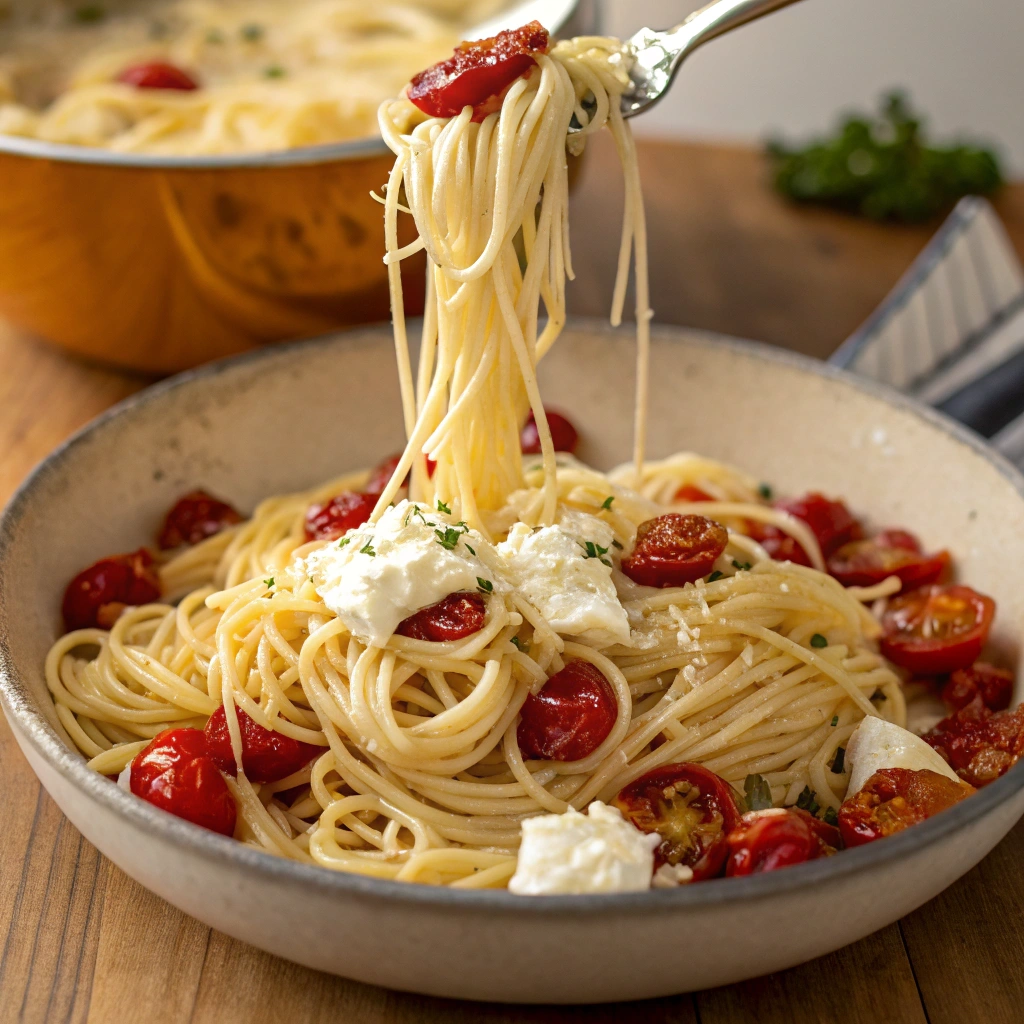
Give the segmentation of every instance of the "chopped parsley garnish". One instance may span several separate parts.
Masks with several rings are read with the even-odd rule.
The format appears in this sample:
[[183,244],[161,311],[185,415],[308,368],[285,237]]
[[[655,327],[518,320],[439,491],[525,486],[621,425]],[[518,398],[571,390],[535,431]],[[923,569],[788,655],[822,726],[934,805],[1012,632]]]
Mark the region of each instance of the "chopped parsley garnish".
[[275,580],[274,576],[263,580],[263,581],[267,588],[273,588]]
[[372,539],[371,537],[359,551],[359,553],[365,554],[371,557],[375,557],[376,553],[372,546]]
[[476,551],[468,542],[464,542],[465,546],[472,556],[476,556]]
[[744,790],[746,803],[749,810],[754,811],[767,809],[773,806],[771,790],[765,778],[760,774],[749,774],[744,781]]
[[434,526],[434,523],[428,521],[423,514],[421,509],[418,505],[414,505],[411,514],[417,516],[426,526]]
[[215,28],[211,28],[205,35],[205,40],[207,44],[216,45],[221,45],[225,43],[226,38],[223,32],[219,29]]
[[709,576],[707,580],[708,583],[714,582],[722,578],[723,578],[724,574],[718,570],[714,570]]
[[826,637],[819,633],[814,633],[810,639],[810,644],[813,648],[817,648],[819,649],[828,646],[828,641]]
[[439,499],[438,499],[436,503],[436,507],[437,511],[446,514],[451,514],[451,508],[445,503]]
[[264,29],[262,25],[255,23],[250,23],[241,27],[240,34],[243,39],[249,42],[256,42],[263,38],[264,34]]
[[844,772],[845,748],[841,746],[839,746],[836,751],[831,767],[832,774],[841,774]]
[[605,510],[610,510],[612,506],[614,499],[614,495],[609,495],[602,504],[601,508]]
[[606,565],[611,567],[612,563],[607,558],[603,557],[607,554],[609,548],[598,545],[592,541],[581,542],[585,550],[584,559],[596,558]]
[[824,822],[834,827],[838,826],[838,816],[835,808],[829,806],[822,815]]
[[839,717],[837,713],[833,717],[830,723],[832,727],[836,727],[839,722]]
[[742,563],[735,559],[733,559],[732,564],[736,569],[741,571],[746,570],[750,570],[752,566],[750,562],[744,562]]
[[273,79],[285,77],[286,75],[286,71],[281,65],[269,65],[264,71],[264,77]]
[[106,16],[106,10],[101,4],[83,4],[76,8],[73,13],[75,20],[84,24],[95,23],[104,20]]
[[490,581],[477,576],[478,589],[481,593],[490,594],[493,590],[493,583]]
[[517,636],[513,636],[511,639],[511,643],[520,651],[524,653],[528,652],[530,648],[530,644],[527,642],[522,640]]
[[343,537],[339,542],[337,547],[342,548],[351,542],[351,537]]
[[805,786],[797,799],[796,804],[797,808],[803,810],[812,815],[816,815],[820,809],[820,806],[816,799],[816,794],[811,790],[809,786]]
[[614,539],[612,541],[612,546],[619,550],[623,550],[623,546],[618,540]]
[[458,543],[459,539],[462,534],[461,531],[453,527],[446,527],[443,529],[435,529],[434,532],[438,543],[447,550],[454,550]]
[[772,499],[773,493],[771,486],[766,483],[761,483],[758,488],[758,493],[764,500],[769,501]]

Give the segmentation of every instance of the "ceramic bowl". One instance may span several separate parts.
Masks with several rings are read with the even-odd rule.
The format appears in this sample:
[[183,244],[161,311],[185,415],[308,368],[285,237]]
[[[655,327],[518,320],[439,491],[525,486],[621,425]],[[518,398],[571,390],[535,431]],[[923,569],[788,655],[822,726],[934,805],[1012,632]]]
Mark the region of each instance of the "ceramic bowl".
[[[132,877],[181,909],[222,931],[304,965],[380,985],[444,996],[508,1002],[594,1002],[651,997],[724,984],[793,965],[852,942],[913,910],[969,870],[1004,836],[1024,811],[1024,764],[955,808],[885,841],[775,873],[631,895],[525,898],[498,891],[454,891],[360,877],[273,858],[163,813],[90,771],[63,739],[42,678],[43,657],[58,632],[61,591],[73,573],[99,556],[145,543],[173,498],[196,485],[210,488],[246,510],[267,494],[299,488],[373,461],[399,447],[401,417],[387,327],[379,327],[294,346],[267,349],[169,380],[119,405],[51,455],[19,490],[0,522],[0,670],[3,704],[19,744],[49,793],[83,835]],[[998,600],[994,648],[1010,664],[1019,662],[1024,595],[1012,566],[1024,564],[1024,478],[954,423],[887,390],[806,359],[763,347],[672,328],[653,334],[650,455],[691,448],[738,465],[786,493],[814,487],[844,497],[874,525],[901,524],[919,533],[927,547],[949,546],[962,577]],[[631,335],[577,321],[543,364],[543,392],[581,427],[583,458],[607,468],[629,457],[633,352]]]

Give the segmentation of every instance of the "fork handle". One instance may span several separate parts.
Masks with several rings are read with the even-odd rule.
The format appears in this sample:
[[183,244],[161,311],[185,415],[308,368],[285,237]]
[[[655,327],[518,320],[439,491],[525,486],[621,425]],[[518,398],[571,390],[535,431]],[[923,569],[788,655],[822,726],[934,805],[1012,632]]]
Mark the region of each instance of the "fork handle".
[[679,63],[697,47],[742,25],[796,2],[796,0],[716,0],[693,12],[681,23],[664,34],[675,53],[672,70],[674,72]]

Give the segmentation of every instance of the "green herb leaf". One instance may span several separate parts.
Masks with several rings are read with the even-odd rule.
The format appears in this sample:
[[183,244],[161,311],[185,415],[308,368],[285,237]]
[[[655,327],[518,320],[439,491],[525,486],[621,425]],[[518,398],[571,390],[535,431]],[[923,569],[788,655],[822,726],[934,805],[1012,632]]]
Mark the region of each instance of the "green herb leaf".
[[714,582],[724,577],[724,575],[721,571],[715,570],[709,576],[707,580],[708,583]]
[[464,542],[465,546],[472,556],[476,556],[476,551],[468,542]]
[[614,499],[614,495],[609,495],[602,504],[601,508],[605,510],[610,510],[612,506]]
[[445,503],[439,499],[438,499],[436,503],[436,507],[437,511],[446,514],[451,514],[451,508]]
[[106,10],[101,4],[83,4],[76,8],[73,13],[74,19],[79,22],[85,24],[96,23],[105,19],[106,15]]
[[477,576],[478,590],[485,594],[489,594],[493,592],[493,583],[490,581]]
[[834,827],[838,827],[838,816],[835,808],[828,806],[825,810],[822,816],[824,822]]
[[809,786],[805,786],[797,799],[796,804],[797,807],[813,815],[817,815],[820,806],[816,799],[816,794],[811,790]]
[[264,584],[269,588],[273,588],[275,581],[275,577],[271,577],[263,580]]
[[773,496],[773,492],[771,487],[769,484],[762,482],[758,488],[758,492],[761,498],[767,501],[771,500]]
[[830,723],[832,727],[836,727],[839,722],[839,717],[837,713],[833,717]]
[[828,646],[828,641],[826,637],[819,633],[814,633],[810,639],[810,645],[814,648],[820,649]]
[[732,564],[736,569],[741,571],[745,570],[749,570],[753,567],[750,562],[745,562],[741,563],[737,560],[733,558]]
[[610,567],[613,565],[605,556],[609,548],[598,545],[592,541],[585,542],[581,542],[585,552],[584,557],[586,559],[595,558],[599,559],[602,563]]
[[339,549],[344,547],[351,542],[351,537],[344,537],[339,541],[338,545]]
[[454,550],[457,546],[459,539],[463,533],[454,527],[446,527],[443,529],[435,529],[434,532],[438,543],[447,550]]
[[527,642],[522,640],[517,636],[513,636],[511,639],[511,643],[519,650],[524,653],[528,653],[530,649],[530,644]]
[[766,779],[760,774],[749,774],[744,781],[744,790],[746,803],[749,810],[754,811],[767,809],[773,806],[771,791]]
[[618,540],[614,539],[612,541],[612,546],[619,550],[623,550],[623,546]]
[[372,539],[371,537],[359,551],[359,553],[365,554],[371,557],[375,557],[376,553],[372,546]]
[[831,767],[832,774],[841,774],[844,772],[845,752],[845,747],[839,746],[836,751]]
[[240,34],[243,39],[248,42],[255,42],[261,40],[265,33],[264,27],[256,23],[250,23],[240,27]]
[[279,65],[271,65],[266,68],[263,73],[265,78],[274,79],[285,77],[287,73],[283,67]]

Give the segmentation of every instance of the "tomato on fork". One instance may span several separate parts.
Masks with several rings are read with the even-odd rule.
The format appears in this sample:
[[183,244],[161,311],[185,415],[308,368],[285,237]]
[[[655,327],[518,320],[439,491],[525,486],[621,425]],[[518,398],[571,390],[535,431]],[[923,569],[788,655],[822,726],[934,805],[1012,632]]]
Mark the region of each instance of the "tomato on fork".
[[160,580],[153,563],[153,557],[148,550],[141,548],[135,552],[110,556],[98,561],[75,576],[67,586],[62,603],[62,614],[68,631],[90,627],[110,628],[126,606],[136,606],[158,601],[161,596]]
[[175,65],[162,61],[152,61],[130,66],[121,71],[117,77],[116,81],[142,89],[150,89],[184,91],[193,91],[199,88],[198,82],[187,72]]
[[893,834],[922,821],[954,805],[974,792],[974,787],[927,769],[915,770],[900,768],[887,768],[875,772],[858,792],[847,799],[838,812],[839,830],[847,847],[859,846]]
[[453,52],[453,56],[417,74],[407,88],[408,100],[431,117],[455,117],[467,106],[474,107],[473,121],[482,121],[487,115],[500,109],[500,99],[505,90],[518,78],[530,72],[536,64],[533,54],[547,52],[549,40],[547,30],[536,20],[518,28],[499,32],[496,36],[482,40],[462,42]]
[[655,867],[667,863],[673,866],[682,865],[692,868],[694,882],[716,877],[720,873],[728,852],[727,835],[740,822],[740,812],[731,785],[700,764],[686,762],[663,765],[651,770],[623,788],[612,802],[634,826],[646,833],[658,834],[663,840],[655,852]]
[[433,642],[445,642],[459,640],[478,632],[484,625],[486,614],[484,598],[478,593],[458,592],[449,595],[436,603],[420,610],[403,620],[396,629],[396,634],[414,639]]
[[230,526],[242,522],[242,516],[231,505],[216,498],[202,490],[196,490],[185,495],[175,503],[168,513],[158,536],[158,545],[163,551],[186,545],[194,545]]
[[726,529],[716,522],[703,516],[669,513],[644,522],[639,526],[633,550],[621,561],[622,571],[633,581],[642,585],[662,588],[683,586],[707,575],[727,546],[728,536]]
[[522,706],[516,739],[524,759],[568,761],[577,761],[589,756],[608,736],[615,724],[618,708],[614,690],[603,674],[588,661],[572,661],[550,678],[536,695],[530,694]]
[[[300,770],[321,754],[326,748],[296,740],[281,733],[264,728],[240,708],[236,709],[242,744],[242,766],[246,776],[251,782],[262,783],[276,782]],[[208,721],[204,731],[209,756],[221,771],[234,776],[237,770],[226,719],[224,705],[218,707]]]
[[791,807],[765,809],[744,814],[738,826],[727,835],[728,853],[726,875],[731,877],[770,872],[783,868],[834,854],[841,845],[839,830],[801,809]]
[[851,541],[836,549],[827,559],[827,571],[845,586],[872,586],[893,575],[900,578],[904,591],[935,583],[950,563],[949,552],[944,550],[932,555],[925,555],[916,537],[906,531],[894,529],[884,531],[869,539]]
[[[552,437],[555,452],[574,452],[578,443],[578,432],[570,420],[562,414],[552,410],[544,409]],[[541,445],[539,431],[534,415],[532,411],[521,433],[521,450],[523,454],[541,454]]]
[[995,601],[964,585],[934,585],[896,596],[890,601],[881,621],[883,635],[880,644],[881,653],[893,663],[921,675],[939,675],[970,666],[978,657],[988,637],[995,611]]

